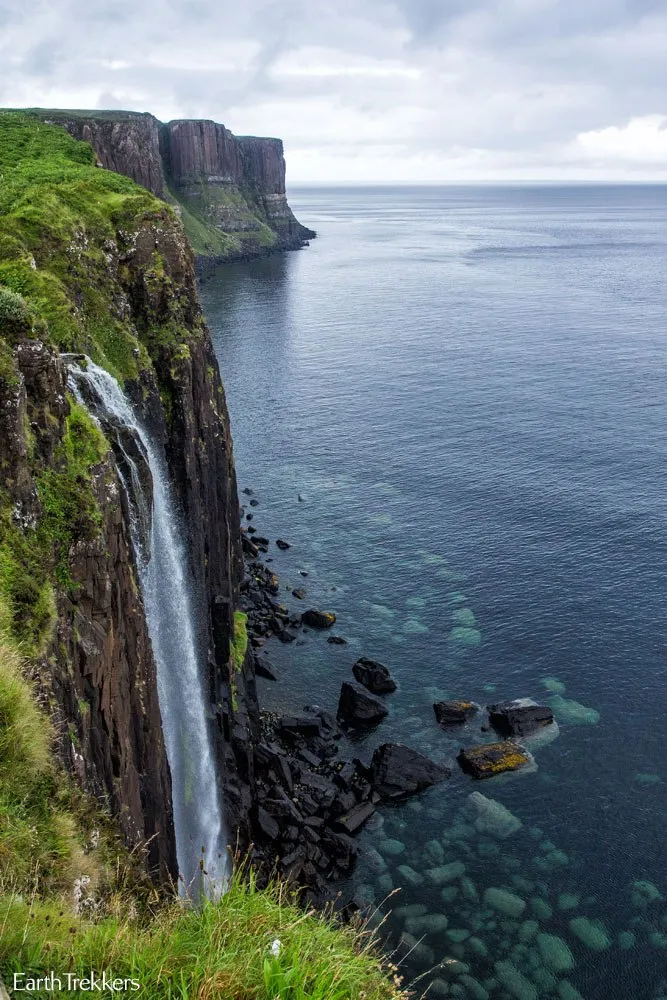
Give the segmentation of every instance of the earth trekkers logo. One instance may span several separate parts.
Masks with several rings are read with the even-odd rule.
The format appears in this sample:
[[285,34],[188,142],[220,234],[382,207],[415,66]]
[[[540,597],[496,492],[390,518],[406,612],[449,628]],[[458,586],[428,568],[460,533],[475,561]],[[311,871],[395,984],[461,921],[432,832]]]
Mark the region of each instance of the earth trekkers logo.
[[51,971],[44,976],[34,977],[26,973],[18,972],[13,974],[12,992],[19,995],[22,993],[33,994],[38,991],[59,995],[64,992],[95,992],[105,993],[138,992],[142,986],[139,981],[129,978],[119,978],[106,971],[100,972],[91,969],[86,975],[81,975]]

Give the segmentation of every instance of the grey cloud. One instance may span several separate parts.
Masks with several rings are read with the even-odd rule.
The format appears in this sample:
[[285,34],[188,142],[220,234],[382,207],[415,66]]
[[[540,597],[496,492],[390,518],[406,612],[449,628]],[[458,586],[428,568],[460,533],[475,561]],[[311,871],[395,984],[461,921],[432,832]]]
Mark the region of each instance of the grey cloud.
[[0,104],[29,105],[60,103],[151,110],[163,117],[212,116],[239,130],[281,135],[296,162],[315,155],[322,164],[344,149],[353,174],[365,159],[391,175],[397,161],[429,160],[445,179],[450,161],[481,160],[491,176],[536,163],[547,169],[572,153],[578,133],[614,125],[622,127],[632,118],[667,113],[667,12],[662,0],[316,0],[106,0],[0,0]]

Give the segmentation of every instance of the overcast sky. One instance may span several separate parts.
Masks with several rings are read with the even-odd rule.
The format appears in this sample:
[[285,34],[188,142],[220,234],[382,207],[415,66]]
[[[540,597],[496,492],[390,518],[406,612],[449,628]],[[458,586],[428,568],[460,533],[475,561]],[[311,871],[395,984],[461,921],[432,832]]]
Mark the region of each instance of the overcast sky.
[[667,0],[313,0],[40,0],[0,0],[0,105],[149,110],[161,118],[204,117],[220,120],[235,132],[281,136],[285,143],[289,182],[352,182],[586,179],[667,180]]

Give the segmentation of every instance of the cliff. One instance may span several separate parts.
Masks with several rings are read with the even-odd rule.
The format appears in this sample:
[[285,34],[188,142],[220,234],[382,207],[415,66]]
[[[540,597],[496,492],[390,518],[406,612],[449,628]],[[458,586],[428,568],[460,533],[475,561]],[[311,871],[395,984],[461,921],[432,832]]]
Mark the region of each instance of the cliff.
[[209,689],[218,719],[218,756],[229,825],[247,842],[252,775],[250,739],[258,716],[251,663],[239,655],[233,611],[242,572],[238,501],[228,414],[214,354],[198,300],[194,257],[175,211],[126,178],[95,168],[91,148],[31,116],[0,113],[0,170],[5,180],[0,196],[0,460],[3,473],[0,495],[0,629],[27,660],[26,668],[54,725],[58,757],[79,785],[116,816],[128,847],[148,844],[148,862],[154,877],[163,880],[176,873],[170,787],[157,698],[156,673],[131,543],[131,527],[113,448],[68,391],[63,352],[84,352],[117,377],[164,448],[187,528],[193,587],[204,609],[203,631],[208,638]]
[[57,111],[38,109],[34,111],[42,120],[62,125],[73,137],[91,144],[102,167],[124,174],[176,207],[200,265],[258,256],[277,250],[297,249],[316,234],[297,221],[287,202],[285,183],[285,162],[280,139],[235,136],[223,125],[208,120],[174,121],[163,124],[151,115],[128,112]]

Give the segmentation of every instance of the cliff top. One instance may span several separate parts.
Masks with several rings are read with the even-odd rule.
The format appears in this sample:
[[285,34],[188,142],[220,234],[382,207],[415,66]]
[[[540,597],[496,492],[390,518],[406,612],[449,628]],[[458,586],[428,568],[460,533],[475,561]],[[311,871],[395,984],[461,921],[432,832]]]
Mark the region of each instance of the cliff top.
[[[92,120],[103,122],[121,123],[139,120],[151,119],[159,125],[192,124],[200,122],[216,126],[222,124],[212,118],[205,117],[197,118],[175,118],[163,121],[151,113],[117,109],[58,109],[33,107],[31,108],[9,108],[0,110],[33,115],[43,120],[50,120],[60,122],[64,122],[75,119]],[[233,133],[237,139],[276,142],[283,142],[280,138],[273,136],[259,136],[252,134],[239,134]]]

